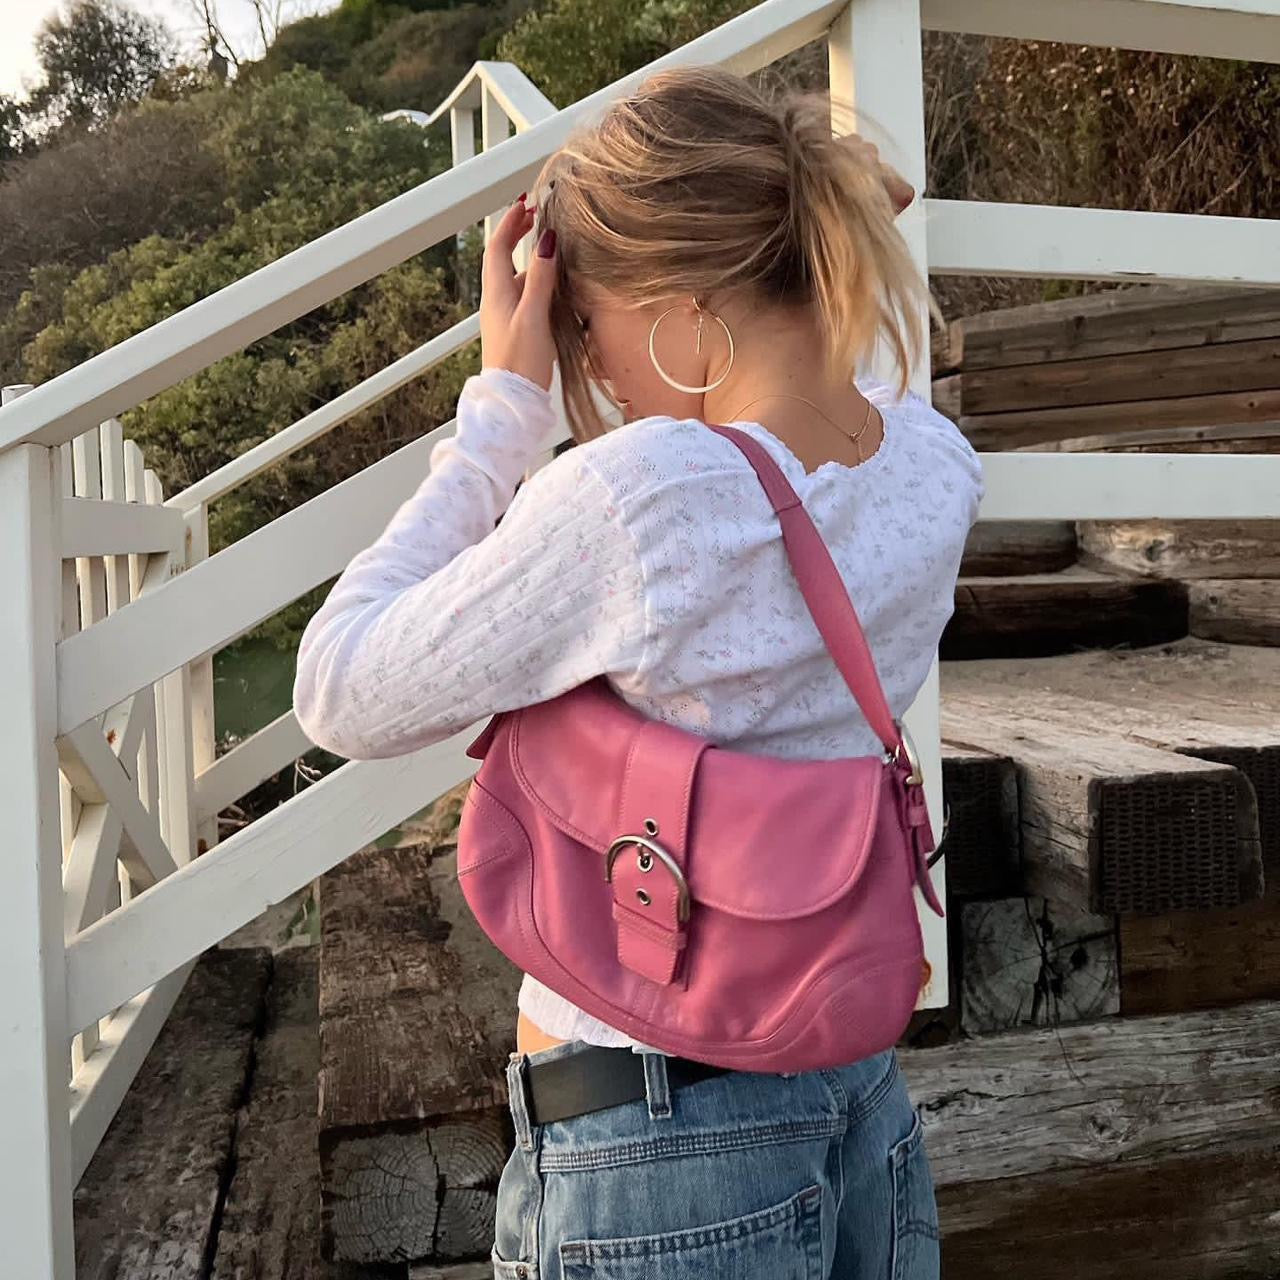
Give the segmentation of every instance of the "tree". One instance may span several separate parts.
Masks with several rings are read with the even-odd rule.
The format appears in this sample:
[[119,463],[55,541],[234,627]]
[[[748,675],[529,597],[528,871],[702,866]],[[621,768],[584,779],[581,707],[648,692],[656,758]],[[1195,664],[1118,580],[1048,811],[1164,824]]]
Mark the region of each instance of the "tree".
[[44,21],[35,38],[36,56],[44,78],[21,111],[43,142],[50,133],[77,126],[88,128],[99,127],[123,108],[145,98],[155,81],[178,60],[172,37],[164,26],[120,5],[118,0],[71,0],[65,15],[55,14]]

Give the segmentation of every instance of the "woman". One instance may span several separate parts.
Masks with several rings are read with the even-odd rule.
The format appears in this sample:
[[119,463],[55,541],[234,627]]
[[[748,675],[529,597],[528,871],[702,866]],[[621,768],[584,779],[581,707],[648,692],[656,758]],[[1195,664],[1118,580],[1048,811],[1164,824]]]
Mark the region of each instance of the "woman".
[[[922,344],[921,301],[937,311],[892,220],[912,190],[878,164],[871,145],[833,137],[826,98],[765,99],[743,79],[709,67],[658,73],[548,161],[530,208],[522,197],[503,216],[486,254],[481,311],[482,371],[464,386],[454,435],[434,445],[429,473],[373,546],[354,558],[301,639],[294,696],[299,721],[312,740],[346,757],[394,756],[449,737],[491,713],[547,700],[599,674],[642,712],[745,750],[806,759],[881,752],[821,641],[788,564],[773,511],[746,457],[705,423],[730,421],[765,445],[802,498],[851,592],[894,715],[901,717],[923,684],[950,612],[961,553],[984,491],[979,459],[957,428],[904,385]],[[938,1273],[937,1212],[920,1126],[891,1050],[837,1069],[781,1074],[718,1070],[662,1053],[597,1020],[525,975],[507,1083],[517,1142],[500,1179],[493,1264],[497,1277],[634,1280],[930,1277]],[[519,483],[546,446],[553,364],[558,364],[576,445]],[[897,387],[852,375],[881,339],[904,371]],[[527,273],[515,274],[511,251],[532,229],[537,245]],[[624,426],[604,429],[593,384],[623,413]]]

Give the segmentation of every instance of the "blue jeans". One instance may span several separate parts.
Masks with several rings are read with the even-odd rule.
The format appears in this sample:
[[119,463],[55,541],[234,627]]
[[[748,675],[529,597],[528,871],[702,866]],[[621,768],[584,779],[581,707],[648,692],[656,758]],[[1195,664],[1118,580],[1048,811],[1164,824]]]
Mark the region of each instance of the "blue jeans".
[[919,1115],[910,1102],[895,1051],[888,1050],[847,1066],[789,1074],[736,1071],[670,1090],[664,1054],[644,1052],[646,1098],[538,1126],[531,1123],[522,1078],[527,1064],[574,1054],[587,1046],[576,1039],[529,1054],[511,1053],[505,1070],[516,1143],[500,1177],[492,1261],[497,1280],[935,1280],[940,1269],[937,1208]]

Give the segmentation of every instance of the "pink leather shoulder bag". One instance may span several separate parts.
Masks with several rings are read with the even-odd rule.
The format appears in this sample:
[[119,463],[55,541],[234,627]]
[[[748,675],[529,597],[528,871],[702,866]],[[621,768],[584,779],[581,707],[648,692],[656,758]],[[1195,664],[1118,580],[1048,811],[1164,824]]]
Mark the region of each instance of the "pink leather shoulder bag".
[[736,751],[635,711],[600,676],[546,702],[495,714],[466,752],[481,761],[466,798],[458,832],[458,875],[463,893],[481,928],[517,966],[592,1015],[665,1052],[744,1071],[791,1072],[848,1064],[894,1045],[904,1032],[921,991],[924,955],[913,887],[943,916],[928,870],[935,847],[917,759],[900,722],[892,717],[853,603],[824,542],[791,485],[761,444],[737,428],[708,423],[745,452],[776,511],[794,573],[820,634],[886,753],[834,759],[796,760]]

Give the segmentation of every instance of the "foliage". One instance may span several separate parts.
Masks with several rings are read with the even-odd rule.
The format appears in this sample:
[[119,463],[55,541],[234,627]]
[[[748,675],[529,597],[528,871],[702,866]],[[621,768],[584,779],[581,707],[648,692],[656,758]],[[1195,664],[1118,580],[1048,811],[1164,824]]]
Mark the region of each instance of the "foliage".
[[[376,121],[354,107],[315,73],[295,69],[254,90],[222,94],[205,141],[223,176],[227,221],[204,237],[151,235],[78,272],[49,265],[37,271],[13,314],[0,324],[0,350],[14,328],[38,330],[21,351],[23,380],[41,382],[196,302],[426,179],[442,163],[413,124]],[[209,367],[123,416],[126,433],[138,441],[169,493],[189,484],[336,396],[460,317],[446,247],[419,255]],[[405,388],[214,506],[210,526],[215,548],[239,537],[448,417],[472,354]]]
[[477,58],[490,56],[500,33],[528,7],[529,0],[496,0],[492,3],[423,4],[388,4],[380,0],[355,5],[348,0],[330,13],[309,17],[282,28],[271,48],[260,61],[245,67],[240,75],[247,81],[263,81],[299,64],[322,73],[354,103],[379,112],[404,108],[429,111],[444,99]]
[[751,0],[552,0],[524,16],[498,43],[498,57],[518,64],[556,105],[569,105],[753,6]]
[[113,0],[71,0],[65,14],[54,13],[44,21],[36,35],[35,50],[43,79],[22,107],[23,127],[26,134],[43,138],[72,127],[98,127],[125,107],[144,98],[158,78],[178,61],[172,38],[164,26]]

